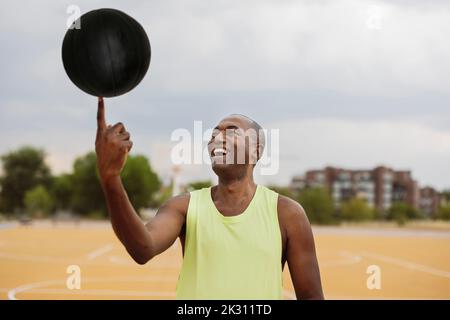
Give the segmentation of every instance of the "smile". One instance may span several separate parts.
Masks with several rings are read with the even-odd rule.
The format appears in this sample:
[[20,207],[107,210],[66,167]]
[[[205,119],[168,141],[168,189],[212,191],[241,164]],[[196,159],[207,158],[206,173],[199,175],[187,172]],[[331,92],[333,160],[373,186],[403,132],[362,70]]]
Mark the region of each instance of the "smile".
[[228,153],[227,152],[225,149],[221,148],[215,148],[212,152],[212,156],[224,156]]

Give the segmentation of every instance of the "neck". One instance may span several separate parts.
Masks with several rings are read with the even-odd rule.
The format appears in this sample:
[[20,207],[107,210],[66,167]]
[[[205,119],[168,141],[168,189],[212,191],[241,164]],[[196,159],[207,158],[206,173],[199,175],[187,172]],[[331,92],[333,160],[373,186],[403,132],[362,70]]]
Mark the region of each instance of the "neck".
[[222,178],[224,177],[219,177],[219,182],[216,191],[217,195],[222,198],[227,199],[231,201],[236,201],[236,199],[243,199],[250,198],[253,196],[256,189],[256,185],[253,179],[253,175],[247,175],[241,178],[231,179]]

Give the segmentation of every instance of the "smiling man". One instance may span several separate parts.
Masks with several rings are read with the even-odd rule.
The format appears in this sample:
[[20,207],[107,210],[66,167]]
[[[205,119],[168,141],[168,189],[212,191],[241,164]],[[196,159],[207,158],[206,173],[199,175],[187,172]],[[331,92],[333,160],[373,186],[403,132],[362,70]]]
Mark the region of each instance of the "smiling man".
[[254,182],[253,169],[263,153],[265,141],[262,129],[255,121],[241,115],[231,115],[220,121],[214,130],[208,145],[213,171],[218,175],[218,185],[173,197],[160,207],[155,217],[145,225],[136,213],[121,182],[120,174],[132,145],[129,134],[121,122],[112,126],[106,125],[103,99],[99,98],[98,106],[96,148],[99,173],[113,228],[117,236],[133,259],[141,265],[167,249],[179,238],[183,248],[183,263],[177,286],[177,299],[283,299],[282,271],[287,262],[298,299],[323,299],[323,295],[313,236],[309,222],[303,208],[296,202]]

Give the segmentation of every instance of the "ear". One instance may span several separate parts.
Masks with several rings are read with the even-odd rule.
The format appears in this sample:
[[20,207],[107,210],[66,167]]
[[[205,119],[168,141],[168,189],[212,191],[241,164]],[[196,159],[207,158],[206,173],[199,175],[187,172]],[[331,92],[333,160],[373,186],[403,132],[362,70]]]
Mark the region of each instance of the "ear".
[[263,149],[262,145],[258,143],[254,148],[251,156],[251,163],[255,165],[260,159],[262,157]]
[[259,161],[261,158],[263,154],[263,148],[262,144],[258,143],[257,146],[257,160]]

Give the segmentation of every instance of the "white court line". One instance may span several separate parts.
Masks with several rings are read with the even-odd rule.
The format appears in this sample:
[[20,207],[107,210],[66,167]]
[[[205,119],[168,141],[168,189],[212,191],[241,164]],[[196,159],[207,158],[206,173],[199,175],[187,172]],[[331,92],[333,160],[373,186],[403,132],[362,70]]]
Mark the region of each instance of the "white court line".
[[26,284],[12,289],[8,291],[7,296],[9,300],[19,300],[16,298],[16,294],[27,291],[31,290],[38,287],[54,285],[62,282],[64,281],[58,280],[50,280],[52,281],[35,282],[37,283]]
[[446,278],[450,278],[450,272],[438,269],[424,265],[413,262],[406,260],[401,259],[387,256],[374,253],[365,251],[360,255],[379,260],[412,270],[419,271],[437,276]]
[[67,263],[73,261],[73,259],[61,258],[57,257],[43,256],[39,256],[23,254],[16,254],[10,253],[0,252],[0,259],[19,260],[25,261],[40,262],[54,262]]
[[337,254],[342,257],[344,258],[342,259],[333,260],[329,261],[326,261],[319,263],[320,268],[321,267],[337,267],[346,266],[354,264],[356,264],[362,261],[362,257],[351,253],[352,252],[346,251],[341,251]]
[[0,230],[5,230],[17,227],[18,225],[18,223],[16,222],[7,222],[3,223],[0,223]]
[[177,295],[173,292],[145,291],[109,290],[87,290],[79,289],[81,290],[58,289],[40,289],[37,288],[26,291],[26,293],[34,293],[57,294],[82,295],[108,295],[112,296],[116,295],[125,296],[148,297],[153,296],[174,297]]
[[[81,283],[104,283],[127,282],[151,282],[172,283],[176,282],[176,278],[170,277],[159,276],[139,277],[134,277],[121,277],[113,278],[115,277],[103,278],[93,278],[83,279]],[[17,294],[31,291],[39,288],[46,287],[54,285],[65,285],[66,281],[64,280],[50,280],[48,281],[44,281],[32,283],[25,284],[9,290],[7,295],[9,300],[19,300],[16,296]],[[52,288],[47,290],[53,290]],[[69,293],[72,290],[68,290]],[[121,290],[116,292],[122,292]],[[60,289],[54,289],[57,290],[62,290]]]
[[[54,285],[64,285],[66,280],[50,280],[48,281],[44,281],[26,284],[17,287],[9,290],[5,289],[2,291],[7,291],[7,296],[9,300],[17,300],[19,299],[15,296],[20,293],[38,293],[51,294],[96,295],[111,295],[134,296],[149,296],[147,297],[155,296],[174,297],[177,295],[173,292],[161,291],[144,291],[110,290],[88,290],[50,289],[43,289],[46,287]],[[171,277],[158,277],[154,276],[142,277],[132,277],[125,277],[93,278],[83,279],[82,283],[103,283],[126,282],[160,282],[173,283],[174,279]],[[292,291],[284,289],[283,294],[287,299],[296,300],[296,295]]]
[[[171,263],[159,261],[158,262],[152,261],[150,261],[145,265],[152,269],[180,269],[181,267],[181,263]],[[123,258],[115,256],[109,256],[109,260],[110,262],[118,265],[131,266],[136,266],[136,263],[131,260],[132,259]]]
[[122,258],[115,256],[109,256],[109,261],[112,263],[123,265],[129,265],[133,264],[132,262],[126,259],[122,259]]
[[[18,254],[14,254],[10,253],[0,252],[0,261],[3,259],[9,260],[22,261],[29,261],[35,263],[55,263],[66,264],[66,265],[75,263],[81,266],[87,265],[104,266],[123,268],[135,268],[139,266],[131,261],[129,263],[124,263],[124,260],[114,256],[110,257],[108,262],[102,262],[98,260],[85,260],[69,258],[63,258],[47,256],[41,256]],[[151,261],[145,266],[154,269],[169,269],[178,270],[181,266],[179,267],[170,265],[165,263],[161,264],[155,261],[153,265]]]
[[86,255],[88,260],[92,260],[102,255],[111,251],[114,247],[112,244],[108,244],[93,251]]

